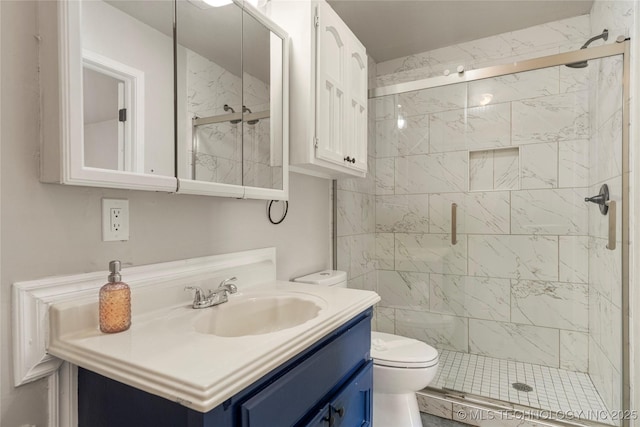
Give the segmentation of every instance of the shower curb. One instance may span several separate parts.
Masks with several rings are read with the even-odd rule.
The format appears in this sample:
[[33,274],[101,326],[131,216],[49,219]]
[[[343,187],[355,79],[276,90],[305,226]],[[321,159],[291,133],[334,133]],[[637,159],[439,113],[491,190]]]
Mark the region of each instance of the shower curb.
[[468,425],[483,427],[584,427],[607,426],[607,424],[581,420],[574,421],[546,419],[537,419],[532,413],[539,410],[522,406],[506,404],[488,399],[484,401],[476,400],[471,401],[463,395],[430,389],[425,389],[416,393],[420,412],[451,420]]

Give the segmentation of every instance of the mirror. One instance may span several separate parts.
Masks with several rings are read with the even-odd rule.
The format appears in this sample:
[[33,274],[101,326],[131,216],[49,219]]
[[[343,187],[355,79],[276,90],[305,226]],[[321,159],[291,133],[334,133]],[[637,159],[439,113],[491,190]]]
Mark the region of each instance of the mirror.
[[58,16],[58,26],[42,25],[43,45],[56,41],[55,49],[41,48],[42,83],[44,108],[52,113],[45,115],[40,181],[77,185],[162,191],[222,196],[286,200],[288,192],[288,35],[260,12],[239,0],[222,7],[213,7],[201,0],[83,0],[43,3],[41,16]]
[[212,7],[200,0],[177,0],[177,44],[178,174],[181,192],[245,197],[286,198],[287,183],[285,161],[284,104],[286,45],[287,41],[285,33],[274,27],[258,12],[248,6],[234,3],[221,7]]
[[143,174],[174,176],[173,57],[173,10],[171,2],[161,1],[110,1],[93,0],[81,2],[82,95],[83,103],[83,163],[85,167]]

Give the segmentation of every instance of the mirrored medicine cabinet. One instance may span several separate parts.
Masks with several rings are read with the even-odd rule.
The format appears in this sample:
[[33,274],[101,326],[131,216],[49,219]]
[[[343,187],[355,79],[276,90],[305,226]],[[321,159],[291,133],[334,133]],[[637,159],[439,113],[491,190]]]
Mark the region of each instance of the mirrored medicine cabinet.
[[[48,73],[43,75],[44,138],[42,148],[41,181],[77,185],[161,191],[245,198],[286,199],[288,194],[288,35],[251,5],[236,1],[221,7],[214,7],[201,0],[147,0],[73,0],[58,2],[43,2],[41,63]],[[51,24],[51,16],[57,15],[57,26]]]

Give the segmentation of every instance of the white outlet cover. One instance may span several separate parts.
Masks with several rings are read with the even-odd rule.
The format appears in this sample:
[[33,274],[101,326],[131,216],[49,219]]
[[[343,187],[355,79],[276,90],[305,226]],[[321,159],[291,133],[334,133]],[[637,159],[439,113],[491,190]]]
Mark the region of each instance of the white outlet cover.
[[[102,199],[102,241],[125,241],[129,240],[129,201],[126,199],[106,199]],[[119,222],[119,227],[116,231],[112,226],[112,217],[111,213],[112,209],[120,209]]]

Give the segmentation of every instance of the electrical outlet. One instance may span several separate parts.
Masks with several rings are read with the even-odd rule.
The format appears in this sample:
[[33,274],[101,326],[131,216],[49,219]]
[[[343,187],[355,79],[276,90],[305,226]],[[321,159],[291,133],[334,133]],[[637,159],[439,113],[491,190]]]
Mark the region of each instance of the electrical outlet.
[[129,204],[127,199],[102,199],[102,241],[127,241],[129,238]]

